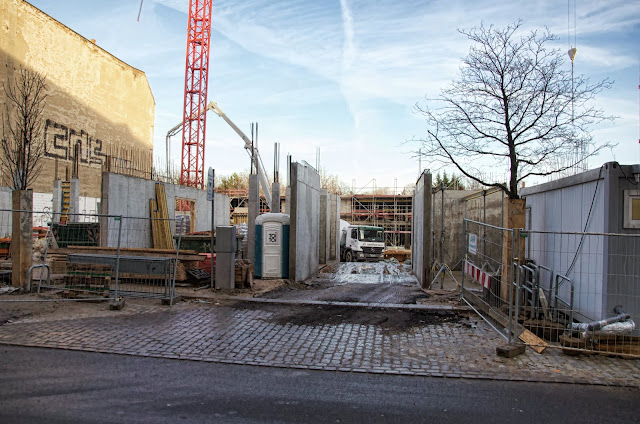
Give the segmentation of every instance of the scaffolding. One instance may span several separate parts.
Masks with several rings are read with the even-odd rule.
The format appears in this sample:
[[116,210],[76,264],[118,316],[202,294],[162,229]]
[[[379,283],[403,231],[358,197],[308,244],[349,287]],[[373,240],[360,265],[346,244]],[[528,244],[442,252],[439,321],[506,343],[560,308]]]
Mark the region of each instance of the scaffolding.
[[383,192],[392,191],[387,188],[374,189],[371,193],[353,194],[341,196],[341,219],[347,221],[353,225],[369,225],[383,227],[385,231],[385,245],[401,247],[409,249],[411,244],[411,228],[413,195],[399,194],[394,189],[394,194],[379,194]]

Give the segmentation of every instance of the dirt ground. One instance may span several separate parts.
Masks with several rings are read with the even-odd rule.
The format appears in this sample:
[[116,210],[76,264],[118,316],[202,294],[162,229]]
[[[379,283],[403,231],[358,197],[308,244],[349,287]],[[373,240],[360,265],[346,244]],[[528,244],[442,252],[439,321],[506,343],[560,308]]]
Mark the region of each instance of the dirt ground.
[[[90,317],[112,316],[123,311],[114,311],[110,309],[108,299],[95,299],[88,301],[77,301],[67,299],[61,296],[59,292],[44,292],[40,293],[20,294],[13,293],[0,295],[0,325],[10,322],[21,321],[30,321],[76,319]],[[148,299],[126,298],[124,312],[128,314],[156,309],[165,308],[158,299]]]

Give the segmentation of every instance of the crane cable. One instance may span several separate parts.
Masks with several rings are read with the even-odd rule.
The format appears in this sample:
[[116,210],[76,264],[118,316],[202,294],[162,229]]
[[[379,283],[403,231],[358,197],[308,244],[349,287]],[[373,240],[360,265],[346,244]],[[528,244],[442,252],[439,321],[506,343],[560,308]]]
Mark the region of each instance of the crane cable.
[[576,19],[576,11],[575,0],[573,0],[573,22],[574,42],[572,46],[571,39],[571,27],[570,23],[571,11],[571,0],[568,0],[567,3],[568,10],[567,14],[568,30],[567,34],[569,47],[568,54],[571,60],[571,80],[572,84],[571,91],[571,98],[572,108],[571,121],[573,125],[574,119],[574,59],[577,52]]
[[137,19],[138,23],[139,22],[142,9],[143,3],[144,0],[141,0],[139,11]]

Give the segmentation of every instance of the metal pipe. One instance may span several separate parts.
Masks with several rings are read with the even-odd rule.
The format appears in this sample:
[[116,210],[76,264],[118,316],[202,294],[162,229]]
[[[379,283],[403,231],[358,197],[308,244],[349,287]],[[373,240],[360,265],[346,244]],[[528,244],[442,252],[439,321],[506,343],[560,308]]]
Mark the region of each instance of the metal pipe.
[[[444,188],[441,192],[441,225],[440,256],[441,264],[443,265],[446,263],[444,257],[444,244],[445,240],[444,221]],[[443,289],[444,279],[444,273],[442,273],[441,278],[440,284],[440,288]]]
[[614,312],[618,314],[612,317],[601,320],[588,323],[571,323],[571,329],[574,330],[583,331],[586,339],[588,337],[588,333],[593,331],[600,330],[604,327],[611,324],[627,321],[631,319],[631,316],[623,311],[620,305],[619,305],[614,308]]
[[[31,292],[31,274],[33,269],[38,268],[46,268],[47,270],[47,286],[51,285],[50,284],[50,276],[51,274],[49,265],[42,263],[44,264],[39,264],[31,266],[28,270],[27,275],[27,292]],[[38,294],[40,291],[40,287],[42,280],[42,272],[41,270],[40,277],[40,278],[38,286]]]

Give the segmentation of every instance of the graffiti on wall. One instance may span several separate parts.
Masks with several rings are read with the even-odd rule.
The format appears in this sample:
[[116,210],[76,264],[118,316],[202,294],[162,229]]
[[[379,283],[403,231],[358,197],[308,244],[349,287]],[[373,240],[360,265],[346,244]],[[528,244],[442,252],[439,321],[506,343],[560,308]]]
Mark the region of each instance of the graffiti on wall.
[[51,120],[47,119],[45,123],[45,156],[51,158],[56,158],[62,160],[70,161],[74,160],[76,153],[79,155],[79,163],[90,166],[102,166],[104,160],[106,155],[103,149],[105,147],[103,141],[93,137],[83,130],[77,130]]

